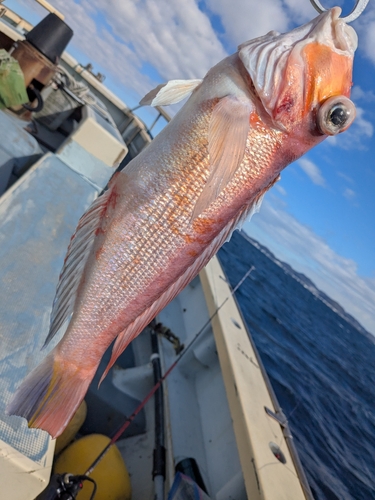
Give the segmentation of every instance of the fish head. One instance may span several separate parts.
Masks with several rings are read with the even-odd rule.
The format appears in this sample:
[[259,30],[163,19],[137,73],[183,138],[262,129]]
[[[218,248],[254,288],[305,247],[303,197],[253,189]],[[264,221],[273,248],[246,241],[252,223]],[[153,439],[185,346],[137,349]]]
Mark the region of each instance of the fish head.
[[352,70],[354,53],[357,47],[357,36],[354,30],[340,18],[341,10],[338,6],[326,11],[310,22],[285,34],[271,32],[264,36],[239,45],[239,56],[250,77],[260,114],[277,129],[300,137],[308,135],[315,142],[319,142],[328,135],[335,135],[347,129],[355,118],[355,106],[349,99],[352,82]]

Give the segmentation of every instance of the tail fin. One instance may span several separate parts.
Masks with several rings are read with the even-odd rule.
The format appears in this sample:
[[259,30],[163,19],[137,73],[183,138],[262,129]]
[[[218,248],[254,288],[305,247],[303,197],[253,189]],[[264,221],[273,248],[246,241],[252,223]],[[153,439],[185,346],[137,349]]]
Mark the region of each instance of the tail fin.
[[96,371],[89,372],[65,361],[61,362],[55,355],[55,348],[24,380],[6,409],[7,415],[18,415],[27,419],[30,427],[46,430],[54,438],[60,435],[66,427],[86,394],[89,385]]

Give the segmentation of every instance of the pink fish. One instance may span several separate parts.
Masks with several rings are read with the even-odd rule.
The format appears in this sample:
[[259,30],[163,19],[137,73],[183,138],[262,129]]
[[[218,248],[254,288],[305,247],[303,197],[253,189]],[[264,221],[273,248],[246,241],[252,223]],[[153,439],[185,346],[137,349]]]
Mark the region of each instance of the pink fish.
[[191,93],[191,97],[171,122],[140,155],[110,181],[108,190],[96,200],[82,217],[69,246],[53,306],[48,342],[70,317],[67,329],[61,341],[24,380],[7,409],[8,413],[27,417],[30,426],[46,430],[54,437],[61,434],[84,397],[104,352],[115,338],[112,357],[103,377],[128,345],[168,302],[199,272],[231,234],[257,207],[263,195],[277,180],[282,169],[325,138],[346,130],[355,117],[355,108],[349,98],[352,81],[352,66],[357,40],[355,32],[340,19],[341,9],[336,7],[307,24],[286,34],[273,32],[240,45],[238,51],[212,68],[202,80],[183,81],[174,80],[151,91],[141,102],[159,106],[177,102]]

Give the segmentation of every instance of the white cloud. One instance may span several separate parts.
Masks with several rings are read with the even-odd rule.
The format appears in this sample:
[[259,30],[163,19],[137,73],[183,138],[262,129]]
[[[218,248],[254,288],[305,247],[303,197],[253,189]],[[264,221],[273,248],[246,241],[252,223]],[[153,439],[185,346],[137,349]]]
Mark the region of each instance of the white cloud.
[[[83,54],[94,63],[94,70],[99,65],[108,76],[119,85],[131,90],[141,97],[162,80],[200,78],[214,65],[228,55],[223,47],[211,25],[209,18],[199,8],[194,0],[175,0],[171,3],[167,0],[129,0],[125,2],[98,0],[82,0],[79,4],[73,0],[52,0],[53,5],[65,15],[65,20],[75,33],[70,45]],[[18,2],[37,12],[43,18],[47,12],[35,4],[18,0]],[[147,76],[147,68],[151,76]]]
[[314,184],[324,187],[326,186],[326,184],[325,180],[322,175],[320,169],[311,161],[305,158],[302,158],[297,161],[298,164],[301,168],[311,180]]
[[356,194],[355,191],[349,188],[346,188],[343,193],[344,197],[350,201],[356,198]]
[[358,33],[359,37],[359,50],[365,53],[365,54],[375,65],[375,54],[374,50],[375,44],[375,7],[373,2],[369,2],[364,12],[363,13],[354,24],[354,27]]
[[[356,109],[357,113],[353,128],[353,135],[355,134],[358,135],[363,135],[366,137],[371,138],[374,132],[374,128],[371,122],[365,119],[363,115],[364,115],[364,111],[362,108],[358,107]],[[351,131],[352,129],[348,129]]]
[[287,192],[284,187],[278,184],[277,185],[276,183],[275,188],[282,196],[287,196]]
[[350,183],[350,184],[354,184],[354,180],[351,177],[344,173],[339,171],[337,171],[337,175],[344,179],[346,181]]
[[[94,9],[96,13],[104,16],[114,36],[119,38],[126,45],[131,46],[135,56],[142,62],[146,62],[154,66],[162,77],[166,80],[174,78],[192,78],[203,77],[209,68],[227,55],[222,45],[212,27],[209,19],[198,7],[194,0],[176,0],[172,2],[165,0],[160,0],[156,2],[152,0],[133,0],[125,2],[97,0],[90,1],[84,0],[83,6]],[[117,65],[123,64],[121,59],[117,59]],[[66,0],[57,0],[62,3]]]
[[263,35],[272,30],[286,32],[298,24],[304,23],[309,21],[318,14],[308,1],[301,2],[300,0],[261,0],[236,0],[232,1],[224,0],[206,0],[206,3],[211,11],[220,17],[221,23],[225,30],[224,36],[227,42],[235,46],[247,40]]
[[351,94],[351,99],[354,101],[358,101],[362,100],[366,104],[370,103],[375,101],[375,95],[374,91],[370,90],[364,91],[359,85],[355,85],[352,89]]
[[225,29],[225,36],[228,42],[236,46],[250,39],[261,36],[272,30],[283,32],[288,29],[290,21],[283,7],[281,0],[263,0],[260,2],[257,0],[238,0],[234,2],[226,0],[207,0],[206,2],[211,11],[221,17],[221,22]]
[[293,19],[296,23],[305,23],[309,21],[318,15],[317,11],[315,10],[310,2],[298,0],[284,0],[284,3],[287,7],[292,15]]
[[366,329],[375,334],[375,280],[365,279],[357,275],[357,264],[352,260],[341,256],[334,252],[324,240],[313,232],[310,228],[302,224],[280,207],[275,207],[269,200],[265,200],[260,213],[253,217],[252,221],[245,225],[245,230],[256,239],[270,248],[278,258],[288,262],[294,269],[307,275],[316,285],[320,289],[343,306],[345,310],[356,318]]

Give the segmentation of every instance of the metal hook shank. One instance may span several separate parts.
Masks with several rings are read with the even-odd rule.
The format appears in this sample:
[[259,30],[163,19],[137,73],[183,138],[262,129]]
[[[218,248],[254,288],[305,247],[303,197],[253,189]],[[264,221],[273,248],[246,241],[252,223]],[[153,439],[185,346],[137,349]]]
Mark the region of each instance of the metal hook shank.
[[[360,16],[366,7],[369,1],[370,0],[356,0],[355,6],[354,7],[349,15],[341,19],[347,23],[348,23],[352,22]],[[311,3],[316,10],[320,13],[325,12],[327,9],[324,8],[321,3],[320,0],[310,0]]]

